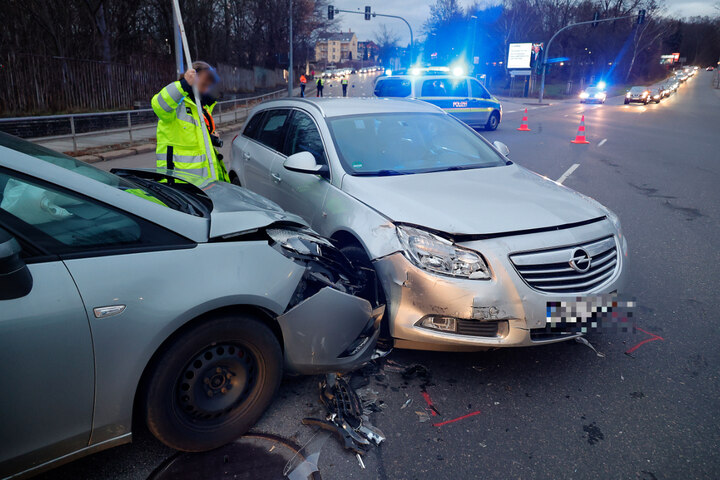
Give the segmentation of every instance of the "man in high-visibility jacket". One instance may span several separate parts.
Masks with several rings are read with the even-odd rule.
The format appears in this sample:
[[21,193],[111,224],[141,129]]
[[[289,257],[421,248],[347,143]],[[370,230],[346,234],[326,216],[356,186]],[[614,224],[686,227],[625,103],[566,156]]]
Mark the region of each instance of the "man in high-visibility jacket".
[[304,74],[301,74],[300,79],[301,97],[305,97],[305,90],[307,82],[307,79]]
[[[168,85],[152,98],[151,106],[158,117],[156,159],[158,168],[164,168],[196,174],[212,180],[229,181],[229,177],[222,161],[222,157],[217,150],[223,144],[216,134],[212,112],[216,103],[209,93],[219,79],[214,69],[208,63],[196,61],[180,79]],[[211,153],[215,168],[215,178],[211,178],[211,172],[206,153],[206,148],[202,128],[207,128],[212,142]],[[196,82],[201,99],[202,119],[198,113],[197,102],[194,98],[192,86]]]
[[341,81],[343,97],[347,97],[348,79],[348,77],[344,75]]
[[319,76],[316,82],[316,97],[323,97],[324,80],[323,80],[322,76]]

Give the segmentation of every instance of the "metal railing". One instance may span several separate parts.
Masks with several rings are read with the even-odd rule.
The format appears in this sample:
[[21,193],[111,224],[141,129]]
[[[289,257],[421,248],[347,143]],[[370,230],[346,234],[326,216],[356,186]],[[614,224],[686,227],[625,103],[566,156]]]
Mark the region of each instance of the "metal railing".
[[[126,132],[128,142],[132,145],[137,137],[132,133],[155,128],[157,120],[151,107],[141,109],[104,112],[4,118],[0,118],[0,130],[7,131],[32,141],[37,142],[72,139],[73,151],[78,151],[78,137],[113,134]],[[213,114],[216,125],[235,122],[243,119],[254,105],[265,100],[287,96],[287,90],[282,89],[261,95],[221,101],[217,102]],[[22,135],[23,130],[28,132],[42,130],[46,132],[57,130],[65,131],[68,133],[34,136]],[[8,124],[14,124],[12,128],[2,128]],[[103,125],[98,129],[94,129],[93,125]]]

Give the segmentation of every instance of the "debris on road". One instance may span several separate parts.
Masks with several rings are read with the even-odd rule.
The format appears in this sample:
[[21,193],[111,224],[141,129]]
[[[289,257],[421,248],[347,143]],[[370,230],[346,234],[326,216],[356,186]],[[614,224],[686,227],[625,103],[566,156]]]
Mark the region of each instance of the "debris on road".
[[605,354],[598,351],[587,339],[582,336],[575,338],[575,342],[585,345],[595,352],[596,355],[601,358],[605,358]]
[[313,436],[287,463],[284,468],[283,473],[289,480],[308,480],[314,472],[318,472],[318,461],[321,450],[327,440],[330,436],[330,432],[319,430]]
[[410,398],[401,406],[400,410],[404,409],[412,404],[413,400],[414,399]]
[[415,411],[415,413],[418,417],[418,419],[420,423],[424,423],[430,420],[430,418],[428,414],[426,412],[422,411]]

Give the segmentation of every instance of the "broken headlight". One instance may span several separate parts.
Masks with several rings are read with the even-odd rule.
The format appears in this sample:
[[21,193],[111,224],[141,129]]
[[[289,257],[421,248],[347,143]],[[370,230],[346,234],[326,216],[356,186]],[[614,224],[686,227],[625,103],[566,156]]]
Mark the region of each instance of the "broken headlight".
[[270,238],[283,249],[287,250],[296,254],[312,256],[322,256],[321,247],[332,247],[332,244],[327,240],[323,238],[300,230],[280,228],[270,228],[265,231]]
[[490,273],[486,263],[480,254],[471,250],[456,246],[449,240],[429,232],[413,227],[398,224],[397,231],[399,239],[403,247],[405,256],[413,263],[419,267],[432,272],[457,277],[461,277],[473,279],[490,279]]

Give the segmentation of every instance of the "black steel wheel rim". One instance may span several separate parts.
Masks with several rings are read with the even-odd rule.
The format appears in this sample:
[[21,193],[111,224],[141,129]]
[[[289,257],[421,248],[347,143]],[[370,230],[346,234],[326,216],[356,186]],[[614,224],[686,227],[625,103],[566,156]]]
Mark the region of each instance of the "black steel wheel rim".
[[176,404],[183,417],[192,422],[213,425],[225,422],[230,414],[246,401],[258,382],[258,363],[255,354],[248,349],[236,344],[216,344],[205,348],[192,358],[180,374],[176,387]]

